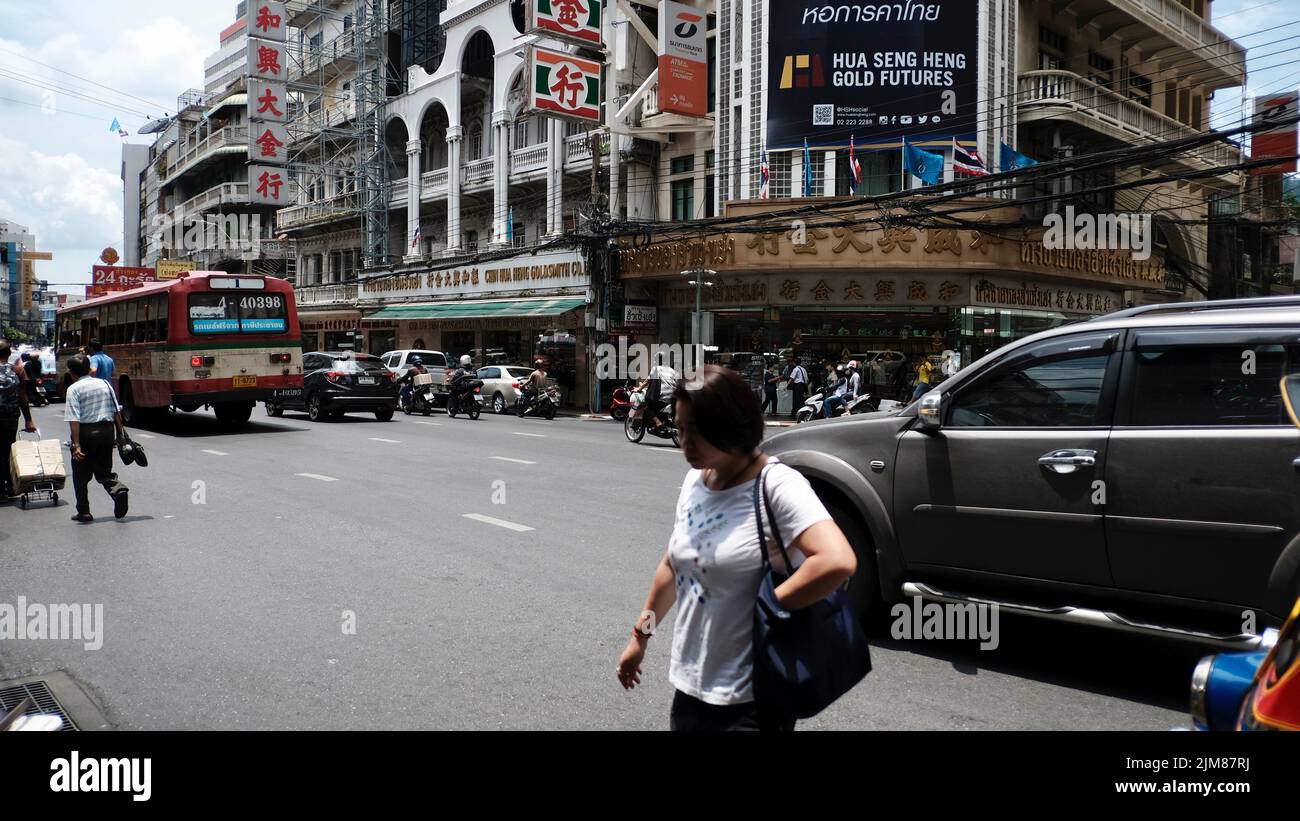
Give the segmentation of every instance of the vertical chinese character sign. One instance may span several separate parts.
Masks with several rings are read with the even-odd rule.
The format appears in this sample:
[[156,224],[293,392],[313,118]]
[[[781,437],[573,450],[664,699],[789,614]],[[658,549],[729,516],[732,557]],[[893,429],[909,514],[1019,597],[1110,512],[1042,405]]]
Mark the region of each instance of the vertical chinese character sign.
[[663,0],[659,14],[659,58],[658,106],[661,111],[704,117],[707,113],[707,83],[708,77],[706,23],[704,14],[697,9],[671,0]]
[[574,41],[586,45],[599,46],[602,42],[601,0],[531,0],[528,18],[530,30],[536,33]]
[[287,16],[284,2],[254,2],[249,12],[248,65],[249,179],[250,199],[256,205],[282,205],[287,203],[289,186],[285,166],[288,162],[287,93],[288,54],[285,45],[287,33]]
[[601,115],[601,63],[535,46],[531,51],[529,64],[532,81],[530,89],[530,108],[552,115],[578,120],[599,122]]

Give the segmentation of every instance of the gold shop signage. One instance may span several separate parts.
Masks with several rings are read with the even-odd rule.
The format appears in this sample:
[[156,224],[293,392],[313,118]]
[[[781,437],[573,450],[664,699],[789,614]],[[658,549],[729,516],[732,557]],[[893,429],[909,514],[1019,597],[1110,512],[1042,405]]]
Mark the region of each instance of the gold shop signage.
[[[699,296],[702,307],[772,306],[777,307],[824,307],[847,308],[874,306],[943,306],[969,304],[969,285],[967,276],[903,273],[898,275],[852,274],[817,274],[766,275],[755,277],[723,277],[712,288],[703,288]],[[667,309],[694,309],[697,289],[687,285],[663,288],[661,306]]]
[[963,227],[917,227],[903,224],[823,225],[797,223],[788,230],[762,230],[638,247],[631,239],[623,241],[618,252],[620,275],[628,278],[673,276],[693,268],[708,268],[726,274],[760,271],[776,276],[786,271],[817,270],[832,272],[902,272],[895,278],[902,279],[907,271],[966,276],[978,271],[1016,275],[1034,275],[1119,285],[1126,288],[1163,289],[1165,278],[1164,262],[1160,256],[1141,262],[1125,252],[1094,250],[1056,251],[1043,247],[1041,230],[1001,229],[986,214],[972,217]]
[[973,305],[984,307],[1008,308],[1098,315],[1112,312],[1123,307],[1121,292],[1101,291],[1076,287],[1063,287],[1052,284],[989,278],[974,276],[971,282]]
[[575,251],[522,256],[487,265],[408,274],[379,276],[361,283],[360,299],[375,300],[412,298],[451,299],[471,299],[488,295],[542,289],[571,288],[585,288],[590,285],[583,260]]
[[443,319],[410,320],[405,323],[407,331],[456,330],[511,330],[515,331],[554,328],[568,329],[581,327],[583,311],[578,310],[556,317],[498,317]]

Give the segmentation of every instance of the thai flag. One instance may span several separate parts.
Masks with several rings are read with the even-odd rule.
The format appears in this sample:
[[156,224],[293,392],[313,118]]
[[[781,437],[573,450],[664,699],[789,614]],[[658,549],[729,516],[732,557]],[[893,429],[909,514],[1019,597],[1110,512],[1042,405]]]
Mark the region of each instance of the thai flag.
[[422,234],[420,225],[417,224],[412,240],[411,245],[412,250],[418,249],[422,240]]
[[953,144],[953,168],[955,173],[971,176],[987,176],[989,172],[983,160],[975,149],[964,149],[954,137]]
[[765,148],[761,155],[760,178],[760,184],[759,199],[768,199],[770,195],[770,169]]
[[860,164],[856,158],[855,151],[854,139],[851,135],[850,146],[850,170],[851,174],[850,185],[850,191],[851,195],[856,195],[857,188],[861,185],[861,168]]

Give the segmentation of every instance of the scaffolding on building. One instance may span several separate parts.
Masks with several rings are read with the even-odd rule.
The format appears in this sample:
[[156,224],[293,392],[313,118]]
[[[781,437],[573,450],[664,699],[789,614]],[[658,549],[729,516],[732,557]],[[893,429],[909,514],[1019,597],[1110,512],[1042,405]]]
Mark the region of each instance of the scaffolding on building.
[[[287,44],[290,101],[288,170],[300,208],[306,208],[304,224],[357,219],[362,236],[361,258],[364,269],[389,263],[389,157],[384,135],[387,102],[386,39],[389,26],[388,0],[313,0],[289,5],[290,25],[299,31]],[[335,35],[327,43],[322,36],[326,27]]]

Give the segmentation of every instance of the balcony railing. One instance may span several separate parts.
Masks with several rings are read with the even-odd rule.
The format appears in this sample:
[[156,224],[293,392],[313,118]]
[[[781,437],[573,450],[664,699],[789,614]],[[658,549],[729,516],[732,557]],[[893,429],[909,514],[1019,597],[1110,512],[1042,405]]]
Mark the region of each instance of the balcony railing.
[[211,134],[191,147],[177,151],[175,160],[169,164],[166,176],[169,180],[196,163],[214,153],[225,149],[242,148],[246,151],[248,142],[248,128],[241,126],[229,126]]
[[490,157],[485,159],[477,160],[466,164],[463,171],[463,184],[467,187],[479,185],[492,181],[494,173],[495,159]]
[[359,288],[354,284],[341,284],[303,287],[295,290],[295,299],[297,307],[356,303]]
[[510,173],[522,173],[546,168],[547,162],[548,145],[542,144],[513,150],[510,155]]
[[421,200],[446,196],[448,187],[448,169],[444,167],[423,173],[421,177]]
[[247,183],[223,183],[207,190],[181,204],[180,208],[183,214],[201,213],[205,211],[227,205],[245,204],[249,203],[249,187]]
[[[587,133],[580,133],[565,138],[566,146],[565,150],[566,164],[580,163],[590,159],[590,145]],[[602,138],[602,149],[608,149],[608,136]]]
[[401,207],[406,204],[409,184],[405,177],[398,179],[392,179],[390,183],[390,202],[392,206]]
[[277,212],[276,223],[279,229],[284,230],[313,223],[333,220],[354,214],[358,206],[358,193],[352,192],[315,202],[286,208]]
[[[1037,71],[1021,74],[1018,87],[1018,104],[1021,120],[1038,110],[1041,114],[1036,120],[1060,117],[1062,108],[1080,122],[1125,142],[1172,140],[1204,133],[1073,73],[1060,71]],[[1208,167],[1231,165],[1240,161],[1240,150],[1223,143],[1212,143],[1188,152],[1181,161]]]
[[1212,25],[1176,0],[1111,0],[1113,5],[1126,12],[1133,18],[1168,38],[1172,42],[1194,53],[1199,64],[1217,68],[1226,76],[1236,80],[1232,85],[1241,85],[1245,76],[1245,51]]

